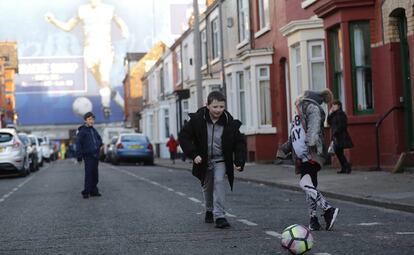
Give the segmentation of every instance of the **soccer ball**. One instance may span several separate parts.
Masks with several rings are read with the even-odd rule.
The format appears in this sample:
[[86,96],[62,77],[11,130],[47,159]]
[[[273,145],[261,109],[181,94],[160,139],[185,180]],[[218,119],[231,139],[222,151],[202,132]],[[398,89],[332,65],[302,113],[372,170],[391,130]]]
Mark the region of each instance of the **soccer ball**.
[[75,114],[82,116],[86,113],[89,112],[91,112],[93,107],[92,108],[92,103],[88,98],[84,97],[79,97],[75,99],[72,105],[72,109]]
[[307,252],[312,248],[314,240],[310,230],[306,227],[298,224],[294,224],[286,228],[282,233],[281,245],[286,249],[292,254],[303,254]]

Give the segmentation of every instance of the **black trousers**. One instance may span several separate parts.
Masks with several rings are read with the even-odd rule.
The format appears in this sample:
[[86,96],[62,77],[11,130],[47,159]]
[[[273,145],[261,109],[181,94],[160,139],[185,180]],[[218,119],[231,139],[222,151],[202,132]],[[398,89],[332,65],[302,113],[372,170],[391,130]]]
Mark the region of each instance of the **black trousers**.
[[86,157],[85,159],[84,157],[85,169],[84,190],[81,192],[84,194],[98,193],[98,190],[97,185],[99,181],[98,170],[99,159],[98,158],[90,157]]
[[336,147],[335,150],[335,154],[340,162],[341,166],[341,169],[345,171],[350,167],[348,162],[344,154],[344,150],[345,149],[341,148]]

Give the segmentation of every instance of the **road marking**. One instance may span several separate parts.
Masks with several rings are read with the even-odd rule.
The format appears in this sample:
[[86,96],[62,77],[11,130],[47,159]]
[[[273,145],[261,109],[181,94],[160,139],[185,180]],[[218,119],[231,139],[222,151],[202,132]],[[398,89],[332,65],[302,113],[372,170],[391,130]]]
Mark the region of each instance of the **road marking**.
[[329,253],[314,253],[314,255],[332,255]]
[[233,218],[236,218],[237,216],[229,213],[227,212],[226,211],[226,216]]
[[378,225],[382,225],[382,223],[376,222],[371,222],[367,223],[360,223],[356,225],[365,226],[371,226]]
[[193,197],[188,197],[188,199],[194,202],[198,203],[202,203],[203,202]]
[[159,183],[154,181],[150,181],[150,183],[157,186],[161,186]]
[[176,191],[178,192],[175,193],[181,196],[186,196],[186,194],[181,192]]
[[23,182],[18,185],[18,186],[14,188],[8,193],[2,196],[1,200],[0,198],[0,203],[3,202],[15,192],[19,190],[18,189],[22,187],[28,182],[32,179],[33,179],[33,175],[32,177],[30,177]]
[[247,220],[245,219],[240,219],[236,220],[238,221],[249,226],[256,226],[259,225],[255,223]]
[[397,235],[414,235],[414,232],[396,232]]
[[282,235],[280,233],[273,231],[265,231],[266,234],[280,239],[282,238]]

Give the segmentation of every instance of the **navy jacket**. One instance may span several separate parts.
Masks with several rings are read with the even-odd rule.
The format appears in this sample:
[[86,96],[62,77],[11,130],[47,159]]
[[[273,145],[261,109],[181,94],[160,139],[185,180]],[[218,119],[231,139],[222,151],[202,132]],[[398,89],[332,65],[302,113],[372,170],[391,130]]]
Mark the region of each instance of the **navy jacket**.
[[100,147],[103,145],[101,137],[95,128],[86,126],[87,125],[83,125],[78,128],[78,129],[76,141],[76,152],[77,158],[81,158],[90,157],[98,158],[99,156]]

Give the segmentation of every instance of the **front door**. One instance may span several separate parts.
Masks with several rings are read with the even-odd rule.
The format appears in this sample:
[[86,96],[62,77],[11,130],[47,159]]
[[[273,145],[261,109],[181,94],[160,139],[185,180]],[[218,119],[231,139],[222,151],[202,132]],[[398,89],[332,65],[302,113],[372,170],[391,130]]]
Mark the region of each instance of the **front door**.
[[412,110],[411,84],[410,77],[410,55],[407,38],[407,22],[406,18],[405,13],[398,17],[398,26],[399,32],[401,53],[402,65],[403,82],[404,96],[404,104],[405,126],[405,131],[407,143],[407,150],[414,150],[414,142]]

